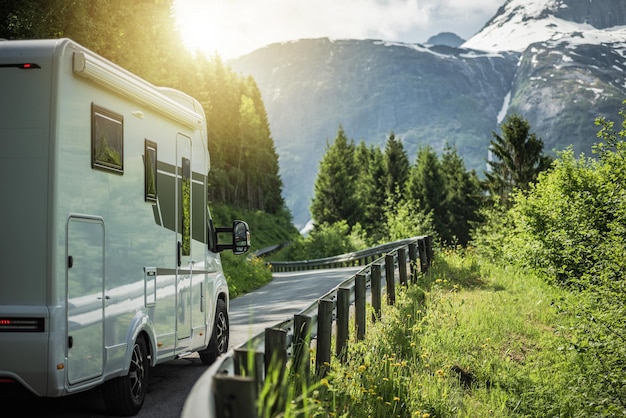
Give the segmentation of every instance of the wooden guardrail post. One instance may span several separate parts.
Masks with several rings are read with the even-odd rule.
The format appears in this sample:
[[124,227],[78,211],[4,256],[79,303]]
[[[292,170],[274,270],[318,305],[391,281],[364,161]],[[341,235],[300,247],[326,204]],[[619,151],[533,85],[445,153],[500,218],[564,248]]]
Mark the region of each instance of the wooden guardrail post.
[[355,332],[357,341],[363,340],[365,336],[366,326],[366,275],[360,273],[355,276],[355,325],[356,329]]
[[281,365],[285,365],[287,357],[286,346],[286,339],[287,333],[285,330],[277,328],[266,328],[265,333],[265,353],[264,358],[266,375],[270,368],[270,363],[273,361]]
[[394,278],[395,267],[394,263],[395,259],[394,255],[388,253],[385,257],[386,280],[387,300],[387,305],[394,305],[395,301],[395,276]]
[[252,378],[255,383],[255,388],[256,390],[255,399],[262,388],[264,369],[264,353],[259,351],[250,350],[245,348],[238,348],[234,350],[233,360],[234,364],[234,371],[235,375],[243,376]]
[[378,264],[372,264],[371,269],[371,302],[373,309],[372,320],[375,321],[379,320],[381,317],[381,297],[382,293],[381,286],[381,266]]
[[433,246],[432,248],[433,241],[433,237],[429,235],[429,236],[426,237],[426,245],[427,261],[427,265],[429,268],[432,264],[433,258]]
[[399,276],[399,280],[400,284],[406,286],[408,285],[407,270],[407,257],[406,252],[407,254],[406,248],[399,248],[397,251],[398,260]]
[[264,385],[268,385],[269,389],[272,393],[265,399],[272,399],[272,404],[263,406],[263,410],[268,410],[273,414],[279,411],[284,411],[286,402],[286,388],[284,384],[287,357],[286,342],[287,332],[279,328],[266,328],[265,333],[265,351],[264,355],[265,371],[265,381]]
[[418,242],[419,248],[420,268],[420,272],[425,274],[428,268],[427,243],[427,242],[426,238],[421,238]]
[[320,299],[318,302],[318,324],[317,343],[316,366],[316,374],[318,378],[325,377],[329,371],[331,354],[332,319],[334,304],[332,300],[324,299]]
[[349,320],[350,298],[350,288],[343,288],[341,287],[337,289],[337,322],[336,345],[336,355],[342,362],[346,360],[347,356],[347,346],[349,335]]
[[417,270],[418,252],[417,243],[410,243],[408,246],[409,251],[410,269],[411,283],[416,284],[418,280]]
[[302,314],[294,315],[294,335],[293,350],[294,354],[293,367],[297,375],[301,376],[300,382],[305,382],[308,387],[310,372],[310,353],[311,321],[311,317]]
[[214,398],[216,417],[221,418],[249,417],[253,418],[257,418],[256,404],[257,406],[257,396],[255,388],[256,384],[253,378],[248,377],[217,374],[213,376],[213,382],[212,389]]

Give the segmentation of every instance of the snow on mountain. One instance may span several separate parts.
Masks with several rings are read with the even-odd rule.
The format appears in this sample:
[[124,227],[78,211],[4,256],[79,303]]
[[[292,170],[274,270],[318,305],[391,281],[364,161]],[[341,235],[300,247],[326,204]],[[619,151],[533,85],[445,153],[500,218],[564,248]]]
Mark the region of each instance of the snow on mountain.
[[[479,32],[463,44],[463,48],[494,52],[501,51],[512,51],[523,52],[530,45],[537,42],[544,42],[557,43],[566,42],[573,45],[588,44],[623,43],[626,39],[626,26],[615,26],[608,28],[598,29],[588,23],[579,23],[561,18],[556,16],[564,15],[563,10],[569,8],[567,0],[509,0],[500,9],[494,18]],[[593,7],[593,2],[589,0],[589,7]]]

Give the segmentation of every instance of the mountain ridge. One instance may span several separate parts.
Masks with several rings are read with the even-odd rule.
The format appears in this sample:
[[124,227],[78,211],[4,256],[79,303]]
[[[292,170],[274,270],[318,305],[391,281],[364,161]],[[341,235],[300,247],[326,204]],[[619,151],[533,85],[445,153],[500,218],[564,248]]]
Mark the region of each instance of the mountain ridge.
[[[565,21],[559,17],[569,13],[580,21],[585,0],[508,0],[483,29],[460,46],[415,44],[377,40],[332,40],[327,38],[309,39],[269,45],[228,63],[234,70],[254,76],[263,97],[279,160],[286,202],[292,212],[296,226],[301,227],[308,221],[310,201],[319,162],[329,141],[333,140],[340,124],[350,138],[383,147],[390,131],[401,139],[412,161],[419,147],[428,145],[439,151],[447,143],[456,146],[467,167],[482,173],[492,132],[496,131],[506,114],[517,113],[528,119],[534,132],[545,141],[546,151],[551,152],[573,145],[577,152],[588,152],[596,138],[595,117],[601,114],[611,117],[616,114],[626,93],[623,74],[626,70],[626,35],[618,39],[625,28],[598,29],[585,22]],[[494,39],[502,32],[517,33],[517,38],[530,42],[525,47],[489,49],[483,45],[496,45]],[[626,15],[626,3],[615,7],[614,16]],[[537,27],[547,29],[542,40],[535,40]],[[609,0],[600,0],[602,8],[610,4]],[[532,36],[519,36],[526,31]]]

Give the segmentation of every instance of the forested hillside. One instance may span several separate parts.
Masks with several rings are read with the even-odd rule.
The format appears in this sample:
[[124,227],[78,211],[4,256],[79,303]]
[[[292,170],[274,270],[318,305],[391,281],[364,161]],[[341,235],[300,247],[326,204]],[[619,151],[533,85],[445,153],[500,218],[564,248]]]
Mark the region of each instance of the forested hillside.
[[172,10],[173,0],[148,0],[140,1],[111,0],[97,1],[35,0],[3,0],[0,4],[0,38],[10,39],[70,38],[86,47],[154,84],[179,89],[198,99],[206,112],[209,148],[211,160],[209,200],[214,203],[222,203],[249,210],[258,210],[291,218],[282,196],[282,181],[279,175],[278,158],[270,131],[265,108],[258,87],[253,79],[240,76],[223,63],[218,55],[208,58],[199,54],[194,55],[183,47]]

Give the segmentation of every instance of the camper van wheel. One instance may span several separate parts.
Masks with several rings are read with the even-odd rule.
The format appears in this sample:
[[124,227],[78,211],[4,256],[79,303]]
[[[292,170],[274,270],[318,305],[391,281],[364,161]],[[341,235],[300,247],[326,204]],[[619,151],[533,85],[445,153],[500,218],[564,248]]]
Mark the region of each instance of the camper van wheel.
[[147,390],[149,370],[150,364],[149,364],[147,347],[144,337],[139,337],[135,342],[133,347],[129,371],[127,375],[118,377],[106,382],[103,386],[103,397],[108,410],[113,414],[127,416],[136,415],[142,407]]
[[214,323],[214,328],[207,348],[199,352],[200,358],[204,365],[209,365],[216,361],[218,356],[227,352],[229,343],[229,319],[225,301],[219,299],[217,302],[216,315]]

